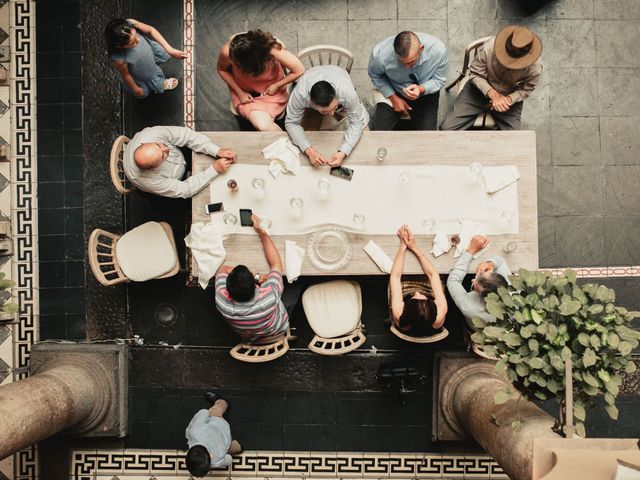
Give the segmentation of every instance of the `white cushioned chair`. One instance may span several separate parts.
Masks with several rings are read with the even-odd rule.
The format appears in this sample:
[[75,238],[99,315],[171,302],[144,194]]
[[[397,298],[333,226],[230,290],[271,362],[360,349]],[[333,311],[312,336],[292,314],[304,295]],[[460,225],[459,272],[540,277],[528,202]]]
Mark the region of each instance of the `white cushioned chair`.
[[170,225],[164,222],[148,222],[135,228],[121,236],[99,229],[93,231],[88,242],[89,258],[91,267],[95,277],[102,284],[107,286],[130,281],[140,282],[160,278],[165,278],[178,274],[180,267],[174,238]]
[[[489,36],[474,40],[466,46],[464,56],[463,65],[459,75],[456,80],[445,87],[445,91],[447,92],[456,85],[456,96],[460,93],[469,78],[468,73],[468,69],[471,62],[471,53],[474,59],[476,58],[478,48],[491,38]],[[496,125],[491,113],[488,111],[477,116],[473,126],[474,129],[480,129],[484,128],[489,129],[497,129]]]
[[323,355],[340,355],[356,349],[366,341],[361,322],[362,306],[361,288],[356,281],[335,280],[309,287],[302,296],[302,304],[309,323],[315,334],[308,346],[310,350]]

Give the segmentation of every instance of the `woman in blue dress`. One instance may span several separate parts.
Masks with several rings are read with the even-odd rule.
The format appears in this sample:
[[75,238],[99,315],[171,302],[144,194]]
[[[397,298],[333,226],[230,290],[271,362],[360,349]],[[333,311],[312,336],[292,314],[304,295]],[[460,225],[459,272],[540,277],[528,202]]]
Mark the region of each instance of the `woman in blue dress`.
[[166,62],[170,57],[178,59],[186,59],[187,53],[172,47],[159,32],[156,28],[133,19],[115,19],[108,24],[105,30],[105,35],[109,56],[112,63],[121,76],[121,82],[125,90],[139,98],[145,98],[152,92],[159,93],[177,88],[178,82],[176,78],[166,78],[158,64]]

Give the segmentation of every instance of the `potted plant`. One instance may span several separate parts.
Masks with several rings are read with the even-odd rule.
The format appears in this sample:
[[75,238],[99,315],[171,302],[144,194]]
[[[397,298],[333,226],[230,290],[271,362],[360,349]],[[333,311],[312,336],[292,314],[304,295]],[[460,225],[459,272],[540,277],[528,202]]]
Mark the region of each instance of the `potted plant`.
[[[591,283],[577,285],[575,271],[568,269],[560,276],[555,278],[544,272],[521,269],[518,274],[510,277],[511,285],[487,296],[486,308],[496,319],[495,323],[486,323],[478,318],[472,320],[478,331],[472,335],[472,340],[481,345],[485,352],[498,358],[496,368],[498,372],[504,373],[517,390],[526,398],[544,400],[554,397],[560,405],[560,418],[564,415],[565,361],[571,359],[574,390],[574,418],[578,435],[585,436],[586,405],[593,406],[595,396],[603,395],[608,415],[615,420],[619,415],[615,403],[622,381],[620,372],[634,373],[636,366],[630,359],[631,351],[639,345],[640,333],[629,327],[633,317],[625,308],[615,306],[615,292],[607,287]],[[496,403],[505,403],[510,397],[510,391],[504,390],[496,394]]]
[[[0,306],[0,322],[11,321],[15,319],[16,314],[19,310],[18,305],[8,301]],[[11,280],[5,278],[5,274],[2,272],[0,272],[0,292],[4,292],[4,291],[12,288],[16,284]]]

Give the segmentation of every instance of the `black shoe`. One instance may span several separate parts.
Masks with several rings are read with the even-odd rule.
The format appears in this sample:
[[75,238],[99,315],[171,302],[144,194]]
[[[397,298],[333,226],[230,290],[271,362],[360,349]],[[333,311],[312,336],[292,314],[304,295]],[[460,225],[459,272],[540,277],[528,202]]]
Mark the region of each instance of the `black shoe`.
[[216,401],[221,399],[220,395],[214,392],[208,391],[204,393],[204,398],[207,403],[208,403],[211,408],[216,402]]

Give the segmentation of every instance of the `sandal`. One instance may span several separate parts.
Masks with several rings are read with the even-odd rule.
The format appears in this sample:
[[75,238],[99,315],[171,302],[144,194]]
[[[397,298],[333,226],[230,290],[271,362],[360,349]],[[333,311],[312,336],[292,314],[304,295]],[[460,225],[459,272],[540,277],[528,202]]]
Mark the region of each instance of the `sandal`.
[[172,77],[172,78],[165,79],[163,82],[164,90],[171,90],[175,89],[178,85],[178,79]]

